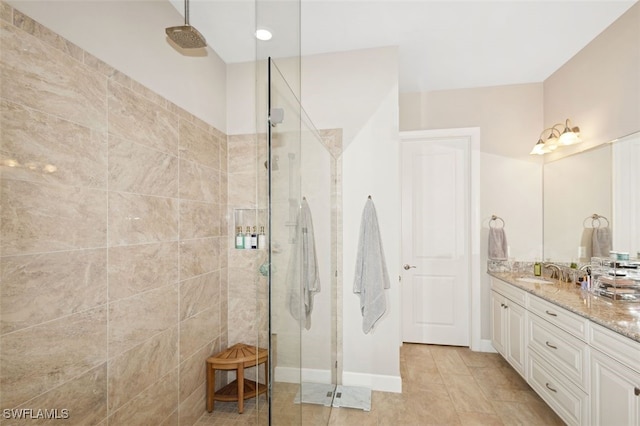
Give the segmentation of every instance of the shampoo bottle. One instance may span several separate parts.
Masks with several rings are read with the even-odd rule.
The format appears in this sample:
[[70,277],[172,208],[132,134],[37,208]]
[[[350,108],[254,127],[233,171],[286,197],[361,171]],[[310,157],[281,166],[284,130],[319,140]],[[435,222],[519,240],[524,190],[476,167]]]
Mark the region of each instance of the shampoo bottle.
[[242,233],[242,227],[238,225],[235,240],[235,248],[238,249],[244,249],[244,236]]
[[250,238],[251,243],[249,244],[251,244],[250,248],[253,249],[257,249],[258,247],[258,237],[257,233],[256,226],[253,227],[253,231],[251,234],[251,240]]
[[244,249],[250,249],[251,247],[251,231],[249,226],[247,226],[246,229],[244,236]]
[[260,231],[260,232],[258,235],[258,248],[261,249],[265,249],[267,248],[266,237],[264,229],[264,226],[261,226]]

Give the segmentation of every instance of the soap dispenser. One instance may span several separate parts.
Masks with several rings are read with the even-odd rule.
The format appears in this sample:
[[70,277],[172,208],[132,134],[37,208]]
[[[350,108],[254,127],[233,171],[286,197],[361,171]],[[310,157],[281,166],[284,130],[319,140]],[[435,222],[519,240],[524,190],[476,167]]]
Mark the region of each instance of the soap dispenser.
[[534,276],[541,276],[542,274],[542,265],[540,261],[536,260],[534,264]]

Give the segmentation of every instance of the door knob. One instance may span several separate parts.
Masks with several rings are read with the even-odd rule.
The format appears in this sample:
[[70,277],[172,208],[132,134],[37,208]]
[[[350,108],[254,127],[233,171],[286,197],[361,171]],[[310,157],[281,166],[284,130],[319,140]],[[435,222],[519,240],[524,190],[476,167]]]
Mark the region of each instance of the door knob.
[[408,270],[412,268],[416,268],[416,266],[412,266],[408,264],[404,264],[403,267],[406,270]]

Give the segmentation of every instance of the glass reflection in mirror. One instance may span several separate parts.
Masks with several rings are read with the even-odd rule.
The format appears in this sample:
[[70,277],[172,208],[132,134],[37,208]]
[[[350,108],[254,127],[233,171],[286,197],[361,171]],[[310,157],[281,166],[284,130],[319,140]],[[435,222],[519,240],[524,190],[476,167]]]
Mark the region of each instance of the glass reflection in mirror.
[[[640,246],[640,131],[621,139],[548,163],[544,165],[543,201],[544,205],[544,259],[556,262],[588,262],[592,254],[591,239],[594,227],[610,226],[612,237],[612,250],[630,253],[631,257],[636,257]],[[592,219],[594,213],[607,219]]]

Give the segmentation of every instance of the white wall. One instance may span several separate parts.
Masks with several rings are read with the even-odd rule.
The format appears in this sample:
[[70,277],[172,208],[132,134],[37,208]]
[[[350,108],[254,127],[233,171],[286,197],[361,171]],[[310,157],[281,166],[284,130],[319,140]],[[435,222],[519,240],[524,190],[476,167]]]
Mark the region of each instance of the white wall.
[[[343,384],[367,386],[377,390],[400,391],[401,385],[399,366],[400,322],[400,300],[398,287],[400,239],[398,98],[397,52],[395,48],[381,48],[303,57],[301,63],[302,74],[301,93],[302,104],[318,129],[343,129],[343,236],[343,314],[342,323],[343,345]],[[363,333],[358,297],[352,292],[361,213],[368,195],[372,196],[377,209],[389,273],[391,278],[391,289],[387,290],[388,312],[379,322],[375,330],[367,335]],[[229,96],[229,133],[241,133],[249,129],[240,117],[244,116],[251,100]],[[254,64],[237,64],[229,67],[228,93],[248,93],[244,87],[247,78],[253,78]],[[295,79],[298,62],[278,60],[278,65],[284,75]]]
[[[393,48],[379,48],[332,54],[316,55],[302,58],[302,104],[318,128],[343,128],[343,258],[343,316],[342,320],[343,342],[343,384],[365,386],[384,391],[401,391],[399,364],[400,326],[399,258],[400,246],[399,159],[397,50]],[[383,245],[392,286],[387,292],[387,312],[371,333],[365,335],[362,330],[362,318],[359,306],[359,298],[352,292],[361,215],[368,195],[372,196],[377,210]]]
[[583,143],[574,147],[564,148],[563,152],[572,152],[620,138],[640,130],[640,3],[637,3],[558,70],[544,81],[544,120],[545,128],[569,118],[580,127]]
[[42,1],[8,0],[11,5],[130,77],[167,99],[220,130],[226,133],[226,65],[211,48],[196,49],[198,56],[185,56],[174,49],[167,41],[164,28],[184,24],[184,19],[169,2],[161,1]]
[[407,130],[473,127],[480,127],[480,216],[482,220],[480,273],[481,279],[481,307],[480,311],[482,347],[490,351],[490,280],[486,273],[488,228],[491,215],[495,214],[503,218],[511,256],[519,260],[533,259],[542,256],[542,159],[528,155],[542,129],[542,84],[538,83],[420,93],[405,93],[400,95],[400,130]]

